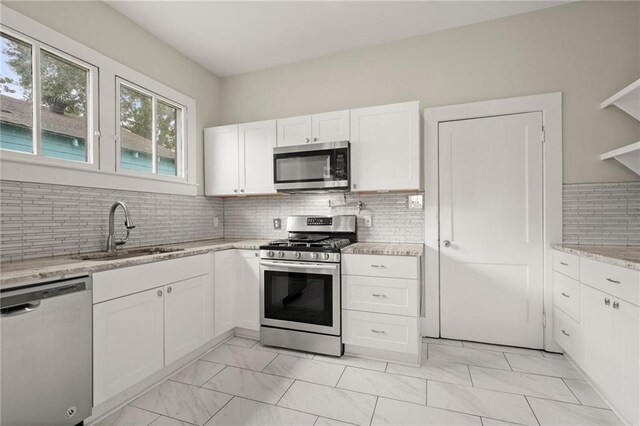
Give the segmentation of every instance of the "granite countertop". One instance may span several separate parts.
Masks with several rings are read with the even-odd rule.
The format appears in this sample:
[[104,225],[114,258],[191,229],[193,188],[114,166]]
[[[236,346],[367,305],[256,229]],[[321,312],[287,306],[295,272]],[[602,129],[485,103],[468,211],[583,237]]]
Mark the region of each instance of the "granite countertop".
[[552,244],[552,248],[569,253],[591,259],[631,269],[640,270],[640,246],[604,246],[582,245],[560,244]]
[[0,289],[5,289],[42,281],[70,278],[107,270],[172,259],[231,249],[248,249],[253,250],[258,249],[260,245],[266,244],[268,240],[244,240],[217,239],[164,245],[165,247],[182,248],[183,250],[174,252],[145,255],[127,258],[104,260],[83,260],[73,259],[74,255],[52,257],[13,262],[5,262],[0,264]]
[[384,255],[407,256],[421,256],[424,251],[424,244],[392,243],[377,243],[357,242],[342,249],[342,254],[363,254]]

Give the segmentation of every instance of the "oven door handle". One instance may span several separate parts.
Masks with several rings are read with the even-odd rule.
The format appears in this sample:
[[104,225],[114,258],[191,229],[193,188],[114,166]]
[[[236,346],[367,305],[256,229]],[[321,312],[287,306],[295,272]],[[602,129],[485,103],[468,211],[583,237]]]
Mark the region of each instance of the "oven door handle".
[[261,261],[260,264],[261,266],[280,267],[278,268],[306,269],[329,270],[335,270],[338,268],[338,264],[331,264],[323,265],[311,264],[289,263],[285,263],[269,262]]

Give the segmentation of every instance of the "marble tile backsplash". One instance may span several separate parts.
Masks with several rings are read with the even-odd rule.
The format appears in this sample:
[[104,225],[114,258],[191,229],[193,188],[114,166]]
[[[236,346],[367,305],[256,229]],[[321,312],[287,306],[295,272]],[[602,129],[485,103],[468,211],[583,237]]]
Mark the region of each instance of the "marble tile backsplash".
[[[130,209],[131,216],[136,227],[131,232],[126,248],[217,238],[223,238],[223,200],[211,198],[90,188],[71,186],[29,183],[1,180],[0,185],[0,260],[4,261],[25,259],[103,250],[108,232],[108,214],[110,206],[117,200],[125,202]],[[118,208],[115,220],[117,237],[125,236],[123,209]],[[216,216],[219,220],[218,228],[213,227]]]

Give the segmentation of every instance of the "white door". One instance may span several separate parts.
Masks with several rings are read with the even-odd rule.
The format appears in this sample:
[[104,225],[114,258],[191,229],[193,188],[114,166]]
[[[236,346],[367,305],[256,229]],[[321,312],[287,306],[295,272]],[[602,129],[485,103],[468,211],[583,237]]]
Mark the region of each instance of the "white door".
[[203,345],[213,338],[213,278],[210,273],[165,286],[165,365],[176,360]]
[[535,348],[543,348],[543,213],[542,113],[536,112],[440,123],[439,127],[441,311],[441,333],[442,337]]
[[252,250],[239,250],[237,260],[238,260],[237,311],[238,316],[237,321],[237,326],[242,328],[259,331],[259,313],[260,309],[259,304],[259,252]]
[[303,116],[280,119],[277,120],[277,147],[300,145],[311,142],[312,138],[312,119],[310,115]]
[[312,117],[312,143],[321,143],[341,141],[345,141],[350,139],[350,131],[349,110],[344,110],[342,111],[338,111],[319,114],[314,114]]
[[238,137],[238,125],[220,126],[218,127],[204,129],[205,185],[205,195],[233,195],[239,193],[239,162]]
[[93,309],[94,407],[152,374],[164,367],[163,322],[163,289],[158,288],[115,299],[94,305]]
[[276,121],[273,120],[243,124],[239,124],[239,145],[240,171],[240,193],[249,194],[268,194],[276,192],[274,188],[273,163],[273,149],[276,143]]
[[214,336],[217,337],[235,327],[235,322],[237,273],[237,265],[236,258],[237,254],[235,250],[227,250],[214,253]]
[[419,102],[403,103],[351,110],[350,114],[351,132],[351,178],[353,191],[412,190],[420,190],[420,128]]

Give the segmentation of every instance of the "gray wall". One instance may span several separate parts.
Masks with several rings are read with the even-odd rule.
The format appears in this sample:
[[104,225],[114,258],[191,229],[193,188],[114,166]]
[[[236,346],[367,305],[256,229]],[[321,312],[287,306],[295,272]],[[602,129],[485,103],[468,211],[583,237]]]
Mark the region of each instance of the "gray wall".
[[13,9],[69,37],[162,83],[195,99],[197,103],[197,115],[196,119],[197,131],[197,170],[198,194],[203,194],[203,128],[217,125],[220,119],[219,96],[219,80],[217,76],[198,65],[179,52],[170,47],[101,1],[8,1],[2,3]]
[[600,161],[598,154],[639,140],[640,123],[616,108],[600,110],[599,103],[640,76],[640,2],[596,2],[586,1],[421,36],[368,48],[359,49],[283,66],[221,79],[222,122],[228,124],[419,99],[424,107],[444,105],[557,91],[563,91],[564,183],[639,181],[639,177],[613,160]]

